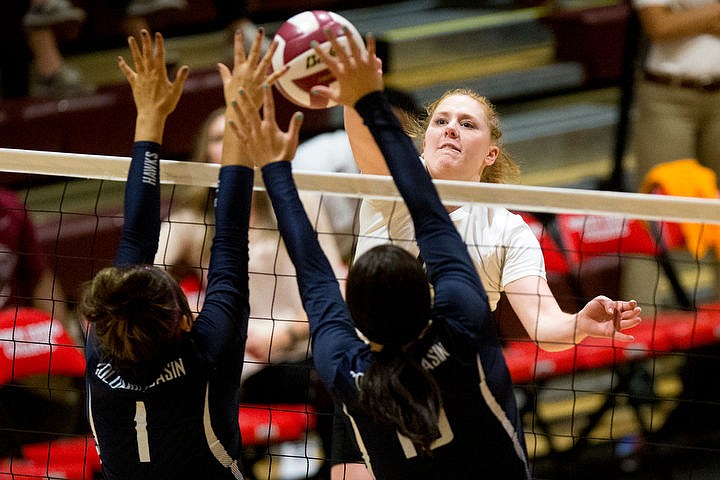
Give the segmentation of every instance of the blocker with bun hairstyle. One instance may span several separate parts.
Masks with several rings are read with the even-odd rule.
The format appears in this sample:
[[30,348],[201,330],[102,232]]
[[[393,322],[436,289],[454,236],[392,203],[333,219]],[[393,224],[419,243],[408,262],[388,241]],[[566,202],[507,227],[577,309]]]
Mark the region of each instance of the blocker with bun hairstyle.
[[94,326],[94,334],[98,337],[102,359],[111,360],[119,372],[136,377],[142,373],[143,377],[153,378],[162,367],[163,361],[175,348],[181,337],[182,327],[192,316],[186,297],[175,280],[165,271],[150,266],[128,266],[124,267],[109,267],[102,270],[86,285],[78,308],[81,315]]

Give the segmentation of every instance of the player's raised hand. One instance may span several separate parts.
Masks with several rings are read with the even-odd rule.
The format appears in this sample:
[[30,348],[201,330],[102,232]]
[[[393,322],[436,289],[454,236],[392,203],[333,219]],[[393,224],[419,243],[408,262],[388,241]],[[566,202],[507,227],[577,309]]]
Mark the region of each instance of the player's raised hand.
[[334,56],[320,48],[316,41],[312,43],[313,48],[337,80],[337,84],[332,86],[317,85],[312,88],[311,93],[325,97],[339,104],[352,107],[362,97],[370,92],[382,90],[383,86],[381,61],[376,57],[376,43],[372,33],[366,36],[366,50],[355,40],[346,27],[344,27],[349,49],[349,52],[339,43],[335,34],[329,29],[324,31],[331,44]]
[[173,82],[168,79],[167,70],[165,62],[165,50],[163,37],[159,32],[155,32],[155,48],[148,30],[141,30],[141,47],[132,35],[128,38],[134,69],[129,65],[121,55],[118,59],[118,65],[131,87],[137,112],[135,140],[157,141],[161,143],[165,120],[178,104],[184,84],[190,69],[184,65],[179,69]]
[[234,63],[232,71],[225,65],[219,62],[218,66],[223,84],[225,101],[228,106],[240,89],[244,90],[257,105],[263,104],[263,90],[262,85],[266,83],[272,85],[276,79],[287,71],[287,67],[281,70],[268,74],[273,55],[277,48],[277,41],[272,41],[269,48],[265,54],[261,56],[261,47],[264,36],[264,30],[261,26],[257,31],[252,45],[248,53],[245,52],[242,31],[236,30],[234,38]]
[[292,118],[287,132],[282,131],[277,125],[274,101],[271,87],[265,83],[263,87],[263,95],[262,116],[257,105],[244,90],[240,90],[237,99],[232,101],[231,105],[235,113],[236,120],[232,119],[228,122],[228,126],[239,139],[245,154],[259,167],[278,161],[290,161],[294,158],[299,140],[299,133],[303,118],[301,112],[296,112]]

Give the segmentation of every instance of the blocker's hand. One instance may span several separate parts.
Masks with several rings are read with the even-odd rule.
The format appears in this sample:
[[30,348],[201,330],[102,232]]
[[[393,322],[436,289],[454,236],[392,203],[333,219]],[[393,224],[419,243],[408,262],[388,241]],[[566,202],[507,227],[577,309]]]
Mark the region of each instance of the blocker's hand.
[[264,99],[261,116],[258,106],[248,97],[244,90],[240,90],[237,100],[233,100],[231,104],[237,118],[227,123],[242,144],[246,155],[251,158],[257,167],[262,167],[270,163],[278,161],[291,161],[294,157],[298,145],[300,128],[302,124],[303,117],[300,112],[296,112],[292,118],[287,132],[283,132],[277,125],[273,95],[269,85],[263,85]]
[[337,85],[329,86],[317,85],[312,88],[311,93],[325,97],[339,104],[351,107],[362,97],[370,92],[383,90],[382,68],[381,62],[376,55],[376,42],[371,33],[366,36],[367,49],[363,49],[356,41],[346,28],[345,33],[349,46],[349,52],[340,45],[335,34],[329,28],[325,32],[331,44],[335,57],[320,48],[317,43],[313,41],[313,48],[337,80]]

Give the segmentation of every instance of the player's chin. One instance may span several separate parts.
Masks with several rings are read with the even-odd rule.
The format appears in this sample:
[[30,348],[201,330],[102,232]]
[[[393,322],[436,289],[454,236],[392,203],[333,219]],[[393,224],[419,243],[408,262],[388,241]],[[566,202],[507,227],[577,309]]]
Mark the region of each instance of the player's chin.
[[467,167],[464,163],[463,158],[460,154],[460,152],[445,152],[435,156],[432,161],[430,167],[429,167],[433,177],[438,179],[455,180],[471,180]]

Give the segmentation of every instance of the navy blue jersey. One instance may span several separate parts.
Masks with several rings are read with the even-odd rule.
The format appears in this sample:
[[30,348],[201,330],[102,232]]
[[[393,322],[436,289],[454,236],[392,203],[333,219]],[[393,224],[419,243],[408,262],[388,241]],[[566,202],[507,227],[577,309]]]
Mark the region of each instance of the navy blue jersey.
[[435,292],[431,330],[411,348],[411,354],[435,379],[441,390],[442,404],[439,426],[441,437],[432,445],[432,457],[418,455],[412,442],[390,427],[379,425],[363,412],[357,401],[363,375],[372,359],[369,347],[358,336],[332,270],[317,242],[315,233],[304,212],[287,162],[272,163],[263,168],[263,176],[275,208],[280,229],[296,268],[301,295],[310,323],[315,365],[321,378],[349,419],[367,466],[378,479],[414,478],[478,479],[501,472],[504,478],[529,478],[521,420],[514,400],[511,380],[491,317],[485,292],[465,246],[439,198],[429,176],[417,159],[416,151],[394,116],[383,93],[376,92],[363,97],[356,106],[386,158],[389,168],[413,218],[419,247]]
[[[241,441],[238,422],[239,388],[249,316],[248,281],[248,227],[253,179],[253,170],[240,166],[226,166],[220,170],[216,212],[216,232],[212,248],[206,300],[190,332],[184,334],[178,350],[168,357],[160,374],[152,382],[122,377],[114,367],[111,360],[103,359],[95,336],[91,329],[86,350],[88,395],[88,415],[97,442],[105,479],[224,479],[241,478],[239,460]],[[137,141],[134,148],[125,194],[125,221],[115,264],[119,266],[151,263],[157,249],[160,225],[159,144]]]

